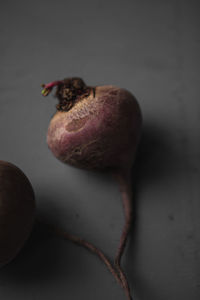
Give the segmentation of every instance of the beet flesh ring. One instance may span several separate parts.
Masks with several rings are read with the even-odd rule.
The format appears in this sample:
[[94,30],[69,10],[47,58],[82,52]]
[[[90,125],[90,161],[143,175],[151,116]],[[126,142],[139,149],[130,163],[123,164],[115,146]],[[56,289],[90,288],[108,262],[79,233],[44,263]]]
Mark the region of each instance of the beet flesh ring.
[[29,236],[33,225],[35,212],[35,202],[34,193],[31,185],[29,181],[22,171],[11,163],[0,161],[0,267],[6,264],[14,258],[18,253],[23,246],[25,242]]
[[115,86],[99,86],[95,88],[95,98],[92,92],[89,96],[75,103],[73,107],[68,111],[57,111],[51,120],[48,130],[47,139],[48,146],[56,157],[61,161],[80,168],[89,169],[93,169],[122,168],[126,167],[130,168],[133,162],[141,132],[142,118],[141,112],[138,104],[134,96],[128,91]]

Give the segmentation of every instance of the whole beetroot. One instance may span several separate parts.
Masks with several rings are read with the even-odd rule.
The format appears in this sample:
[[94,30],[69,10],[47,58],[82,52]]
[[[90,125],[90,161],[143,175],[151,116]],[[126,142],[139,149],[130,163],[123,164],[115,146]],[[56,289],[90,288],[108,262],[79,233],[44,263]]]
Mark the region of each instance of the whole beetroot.
[[23,246],[25,242],[29,236],[33,225],[35,212],[35,202],[34,193],[31,185],[29,181],[22,171],[14,165],[10,163],[4,161],[0,161],[0,267],[6,264],[14,258],[18,253]]
[[56,157],[63,162],[74,166],[80,168],[92,170],[107,170],[111,172],[118,182],[122,196],[125,215],[125,223],[116,255],[115,260],[115,266],[118,272],[122,285],[126,292],[128,299],[131,299],[129,286],[121,267],[121,257],[124,250],[132,219],[130,172],[134,161],[138,144],[141,136],[142,118],[141,111],[138,103],[134,96],[127,90],[111,85],[90,87],[86,85],[82,79],[77,77],[73,77],[58,81],[43,85],[42,95],[46,96],[50,93],[54,86],[57,86],[56,95],[59,101],[57,105],[57,111],[51,120],[48,130],[47,139],[48,146]]
[[[80,168],[91,169],[120,169],[126,167],[130,168],[134,159],[134,156],[140,135],[141,117],[140,109],[136,100],[131,93],[126,90],[113,86],[103,86],[95,87],[95,91],[91,88],[89,95],[79,94],[76,99],[69,99],[65,100],[65,95],[67,88],[67,84],[58,87],[57,95],[61,96],[57,111],[51,120],[48,131],[47,140],[48,146],[56,157],[62,161]],[[64,104],[66,100],[67,105],[65,107]],[[70,109],[68,107],[70,102]]]

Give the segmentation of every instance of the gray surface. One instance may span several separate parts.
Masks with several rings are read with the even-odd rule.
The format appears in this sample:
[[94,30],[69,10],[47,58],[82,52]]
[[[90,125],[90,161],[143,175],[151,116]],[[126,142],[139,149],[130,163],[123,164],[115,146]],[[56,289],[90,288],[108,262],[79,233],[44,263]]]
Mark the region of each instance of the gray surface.
[[[61,164],[52,155],[46,146],[46,133],[50,117],[54,113],[56,100],[51,97],[44,100],[40,94],[40,84],[49,81],[69,76],[82,76],[89,85],[114,84],[128,89],[134,93],[139,100],[144,115],[144,134],[139,153],[135,180],[133,184],[136,188],[135,199],[136,220],[133,227],[123,264],[137,300],[200,300],[200,223],[199,162],[200,158],[199,125],[200,112],[199,97],[200,38],[198,1],[129,1],[125,0],[115,1],[1,1],[0,18],[0,66],[1,81],[0,86],[0,159],[13,162],[23,170],[32,182],[37,198],[38,213],[54,223],[58,223],[71,232],[77,233],[100,246],[112,258],[118,243],[123,220],[120,198],[116,185],[109,177],[77,170]],[[0,271],[0,298],[4,300],[83,299],[91,300],[110,299],[125,299],[123,292],[117,285],[100,261],[86,251],[68,242],[53,238],[36,226],[28,243],[19,256],[9,265]]]

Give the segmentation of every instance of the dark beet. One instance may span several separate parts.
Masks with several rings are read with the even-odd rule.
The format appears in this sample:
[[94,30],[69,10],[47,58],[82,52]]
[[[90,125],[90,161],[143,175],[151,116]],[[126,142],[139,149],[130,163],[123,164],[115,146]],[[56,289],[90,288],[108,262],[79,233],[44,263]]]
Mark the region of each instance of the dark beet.
[[35,212],[35,204],[34,193],[31,185],[29,181],[22,171],[18,168],[12,164],[4,161],[0,161],[0,266],[3,266],[14,258],[23,246],[25,242],[29,236],[33,225]]
[[63,162],[79,168],[94,170],[108,170],[113,174],[119,185],[122,197],[125,214],[125,223],[121,237],[119,247],[115,259],[115,266],[121,279],[122,284],[126,291],[127,297],[131,299],[128,283],[121,267],[121,258],[124,250],[132,219],[131,191],[130,178],[130,171],[134,161],[138,144],[141,137],[142,117],[140,108],[136,99],[129,91],[112,85],[91,87],[86,85],[81,78],[74,77],[51,83],[43,86],[44,88],[42,92],[44,96],[48,95],[54,86],[57,86],[56,95],[59,101],[57,107],[57,111],[51,120],[48,130],[47,139],[48,146],[56,157]]

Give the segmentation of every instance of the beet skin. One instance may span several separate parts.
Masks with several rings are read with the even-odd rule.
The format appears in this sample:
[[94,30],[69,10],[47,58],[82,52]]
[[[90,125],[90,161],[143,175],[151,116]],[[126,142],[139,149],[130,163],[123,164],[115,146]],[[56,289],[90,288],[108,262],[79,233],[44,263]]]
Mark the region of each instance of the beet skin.
[[35,212],[35,204],[34,193],[31,185],[29,181],[22,171],[18,168],[12,164],[4,161],[0,161],[0,267],[6,264],[14,258],[18,253],[23,246],[25,242],[29,236],[33,225]]
[[63,162],[67,163],[80,168],[89,169],[123,168],[128,165],[131,167],[136,151],[141,131],[142,118],[139,106],[136,100],[132,94],[126,90],[113,86],[98,86],[95,90],[95,98],[92,92],[90,95],[75,103],[73,107],[68,111],[57,111],[51,120],[48,131],[47,138],[47,142],[49,147],[55,156]]

